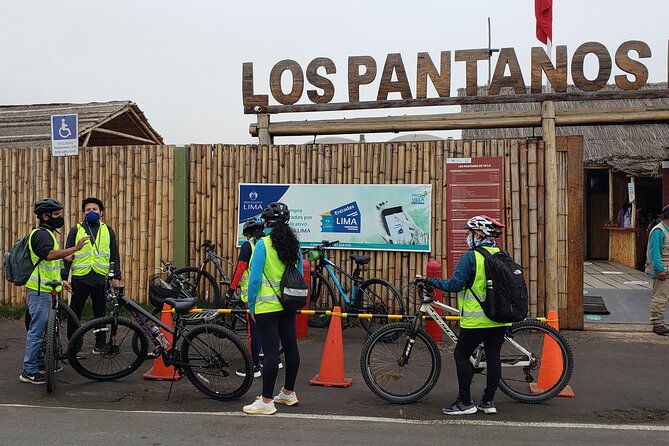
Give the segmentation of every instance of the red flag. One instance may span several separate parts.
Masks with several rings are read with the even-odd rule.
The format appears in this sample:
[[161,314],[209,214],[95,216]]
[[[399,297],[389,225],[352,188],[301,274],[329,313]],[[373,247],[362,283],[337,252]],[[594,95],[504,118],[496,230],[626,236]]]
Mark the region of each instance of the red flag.
[[535,0],[536,33],[536,36],[542,43],[547,44],[547,38],[552,41],[552,8],[553,0]]

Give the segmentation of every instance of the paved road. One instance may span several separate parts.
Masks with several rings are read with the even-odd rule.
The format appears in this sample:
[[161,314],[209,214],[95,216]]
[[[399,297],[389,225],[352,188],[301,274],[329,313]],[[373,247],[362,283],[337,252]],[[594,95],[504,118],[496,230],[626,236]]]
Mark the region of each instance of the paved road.
[[[242,415],[239,409],[261,391],[259,379],[241,401],[219,402],[203,396],[185,379],[174,384],[170,398],[166,401],[170,383],[143,380],[138,372],[118,382],[99,383],[86,380],[67,367],[58,375],[58,386],[55,393],[47,395],[43,387],[18,382],[24,345],[24,328],[18,321],[0,321],[0,443],[5,444],[119,444],[178,444],[195,441],[204,444],[238,444],[242,431],[245,438],[282,444],[310,443],[315,444],[406,444],[407,439],[416,444],[425,444],[438,438],[488,441],[492,436],[502,444],[545,443],[570,444],[666,444],[669,437],[669,339],[645,333],[565,332],[575,351],[575,371],[572,383],[576,398],[557,398],[545,404],[531,405],[516,403],[501,394],[496,401],[500,414],[496,416],[475,415],[453,419],[441,415],[440,408],[454,399],[456,394],[455,369],[451,355],[445,355],[440,382],[430,395],[417,403],[406,405],[387,404],[375,397],[366,387],[359,373],[359,355],[364,336],[361,328],[344,329],[345,375],[353,379],[354,385],[346,389],[310,386],[306,383],[319,369],[326,330],[311,330],[309,338],[300,341],[302,363],[297,390],[302,404],[292,408],[280,407],[279,416],[258,418]],[[473,387],[475,396],[483,390],[484,377],[478,377]],[[40,429],[27,428],[26,419],[32,423],[39,418]]]

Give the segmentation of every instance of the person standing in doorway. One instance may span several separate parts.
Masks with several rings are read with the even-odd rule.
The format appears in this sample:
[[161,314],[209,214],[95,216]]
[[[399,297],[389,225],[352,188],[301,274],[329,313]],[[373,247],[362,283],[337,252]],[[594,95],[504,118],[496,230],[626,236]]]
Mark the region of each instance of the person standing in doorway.
[[[120,258],[115,231],[102,221],[105,208],[103,203],[99,198],[89,197],[82,201],[83,220],[70,229],[66,243],[67,248],[75,245],[85,238],[90,241],[84,244],[82,249],[75,255],[72,262],[66,262],[61,274],[63,285],[72,295],[70,307],[80,319],[87,299],[91,297],[93,313],[95,318],[104,316],[106,304],[105,295],[106,276],[109,271],[111,262],[114,262],[114,286],[120,286],[121,272]],[[103,334],[100,338],[100,345],[95,346],[92,353],[99,354],[104,340]],[[75,327],[68,325],[68,339],[73,334]],[[71,282],[67,281],[71,270],[72,277]],[[87,352],[81,352],[82,356]]]
[[665,336],[669,335],[669,329],[664,322],[664,315],[669,299],[669,282],[667,279],[667,273],[669,270],[669,203],[662,210],[662,220],[652,228],[649,236],[649,240],[646,255],[646,264],[645,273],[650,277],[654,279],[653,283],[652,296],[650,310],[650,322],[654,333]]

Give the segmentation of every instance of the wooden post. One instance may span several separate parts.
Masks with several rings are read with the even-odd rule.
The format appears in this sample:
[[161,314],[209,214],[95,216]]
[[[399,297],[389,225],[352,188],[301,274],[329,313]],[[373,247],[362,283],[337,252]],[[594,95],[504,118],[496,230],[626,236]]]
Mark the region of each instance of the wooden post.
[[257,121],[259,144],[262,145],[273,145],[273,138],[269,131],[269,120],[270,122],[269,114],[257,114]]
[[546,306],[545,311],[558,309],[558,261],[557,257],[558,249],[558,222],[557,159],[555,135],[555,104],[551,101],[542,102],[542,131],[545,150],[545,182],[546,186],[545,193],[545,228],[546,232],[545,245],[546,285]]
[[[636,228],[637,226],[637,220],[636,216],[637,212],[636,191],[635,189],[635,197],[631,204],[632,205],[631,210],[631,228]],[[630,183],[635,187],[635,177],[631,175],[630,179]],[[628,198],[629,200],[629,195]]]
[[616,218],[614,206],[614,177],[613,172],[610,167],[608,170],[608,188],[609,208],[608,217],[609,221],[616,221]]

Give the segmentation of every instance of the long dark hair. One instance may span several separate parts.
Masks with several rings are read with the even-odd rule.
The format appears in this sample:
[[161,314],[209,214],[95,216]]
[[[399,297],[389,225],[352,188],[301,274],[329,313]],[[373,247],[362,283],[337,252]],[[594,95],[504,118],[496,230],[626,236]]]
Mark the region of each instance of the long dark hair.
[[271,227],[272,229],[270,235],[273,247],[276,249],[278,257],[285,265],[298,263],[299,257],[299,240],[293,229],[286,223],[279,221],[275,221]]

